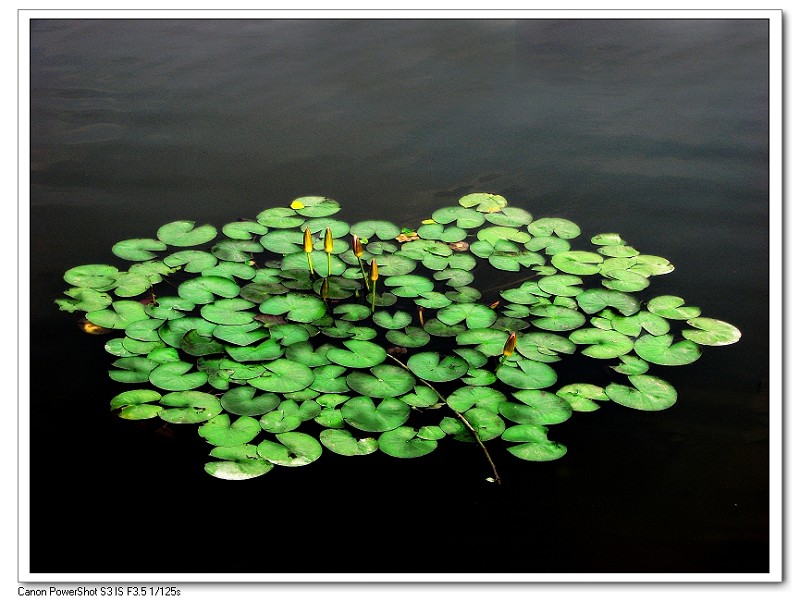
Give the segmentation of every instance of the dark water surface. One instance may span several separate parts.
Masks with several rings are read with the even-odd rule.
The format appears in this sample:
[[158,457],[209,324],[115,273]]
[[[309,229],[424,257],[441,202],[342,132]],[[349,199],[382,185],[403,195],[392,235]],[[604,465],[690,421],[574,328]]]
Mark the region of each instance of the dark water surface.
[[[768,21],[758,20],[34,20],[31,29],[31,571],[45,573],[297,573],[500,573],[727,573],[768,571],[769,464],[768,205]],[[478,450],[454,443],[424,458],[400,461],[381,454],[348,459],[329,453],[303,469],[276,469],[261,478],[240,482],[219,481],[203,473],[208,447],[192,427],[172,429],[121,420],[108,412],[108,402],[121,388],[106,377],[110,359],[99,339],[81,334],[72,315],[58,311],[53,301],[66,287],[61,275],[76,264],[114,262],[111,245],[126,238],[153,237],[158,226],[180,218],[221,225],[305,195],[326,195],[342,203],[341,220],[380,218],[411,226],[470,191],[493,191],[537,216],[561,216],[580,224],[585,236],[614,231],[644,253],[668,257],[677,268],[639,295],[674,294],[743,330],[743,339],[731,347],[707,348],[698,363],[659,372],[678,389],[678,404],[663,413],[642,413],[610,403],[550,429],[570,452],[553,463],[526,463],[495,447],[503,487],[485,483],[486,467]]]

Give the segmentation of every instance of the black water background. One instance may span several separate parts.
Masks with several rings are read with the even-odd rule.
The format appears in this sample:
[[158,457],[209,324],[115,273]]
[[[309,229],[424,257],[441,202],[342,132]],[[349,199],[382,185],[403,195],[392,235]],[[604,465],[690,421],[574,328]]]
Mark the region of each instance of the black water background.
[[[31,65],[31,570],[44,573],[341,572],[655,572],[760,572],[768,569],[768,70],[767,21],[459,20],[156,21],[49,20],[32,22]],[[377,217],[412,225],[467,192],[495,191],[538,216],[563,216],[579,223],[587,235],[614,230],[643,252],[669,257],[677,271],[656,281],[643,295],[678,294],[710,315],[739,325],[745,337],[735,346],[708,350],[696,364],[659,372],[679,390],[679,404],[663,413],[645,414],[612,405],[592,414],[578,414],[550,432],[570,449],[564,460],[530,465],[495,450],[505,482],[500,489],[482,481],[486,469],[478,453],[459,445],[410,462],[380,456],[352,459],[328,455],[313,465],[236,484],[214,480],[201,471],[207,447],[193,431],[169,431],[116,419],[106,405],[118,389],[105,375],[109,359],[98,340],[79,333],[72,317],[55,309],[64,271],[77,264],[114,261],[109,248],[120,239],[152,236],[159,225],[179,218],[222,224],[312,193],[341,201],[343,220]]]

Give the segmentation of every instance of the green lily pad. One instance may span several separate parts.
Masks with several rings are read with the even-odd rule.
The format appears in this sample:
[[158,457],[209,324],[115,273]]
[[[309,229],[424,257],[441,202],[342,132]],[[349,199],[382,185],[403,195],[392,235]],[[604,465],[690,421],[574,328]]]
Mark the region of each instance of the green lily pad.
[[296,432],[286,432],[275,435],[279,443],[267,440],[261,442],[257,448],[259,455],[271,463],[281,466],[290,467],[305,466],[319,459],[323,451],[319,441],[307,434]]
[[266,250],[283,255],[297,253],[303,251],[303,233],[295,230],[281,229],[277,229],[267,233],[260,238],[260,243]]
[[336,306],[333,310],[333,313],[340,316],[343,320],[355,322],[366,319],[372,314],[370,308],[364,305],[351,303]]
[[345,430],[335,429],[327,429],[320,432],[319,438],[321,443],[329,450],[337,454],[345,456],[357,456],[370,454],[378,450],[378,441],[371,437],[357,439],[349,432]]
[[405,403],[395,398],[385,398],[376,406],[372,398],[365,396],[353,397],[341,406],[342,418],[351,426],[367,432],[384,432],[395,429],[406,422],[410,413],[410,407]]
[[350,228],[350,233],[364,239],[368,239],[375,237],[381,240],[394,240],[401,232],[400,228],[391,222],[379,220],[364,220],[354,223]]
[[590,345],[580,351],[585,355],[597,359],[608,359],[624,355],[634,348],[634,343],[629,337],[614,330],[604,330],[597,328],[587,328],[573,331],[569,337],[570,341],[577,344],[581,344]]
[[431,337],[424,329],[414,326],[408,326],[403,331],[397,330],[391,330],[386,333],[386,337],[389,342],[397,346],[407,348],[418,348],[427,345]]
[[540,289],[547,294],[568,297],[575,297],[584,292],[580,285],[583,281],[579,276],[559,274],[558,275],[546,276],[539,279],[537,283]]
[[625,239],[624,241],[618,233],[602,233],[594,235],[591,239],[591,242],[596,245],[602,246],[611,245],[622,245],[626,244]]
[[145,313],[151,317],[156,319],[173,320],[184,316],[186,312],[192,311],[195,307],[194,303],[181,298],[177,296],[162,296],[157,298],[156,304],[144,305]]
[[638,337],[642,329],[653,335],[657,336],[665,334],[669,332],[670,328],[669,322],[664,318],[645,310],[642,310],[635,314],[628,317],[613,316],[611,320],[611,324],[614,329],[626,335],[634,337]]
[[197,246],[208,242],[214,239],[217,235],[217,231],[215,227],[211,225],[207,225],[195,226],[195,222],[191,221],[177,221],[165,225],[158,229],[157,234],[157,238],[164,243],[172,246],[185,247]]
[[463,358],[451,355],[447,355],[442,358],[438,352],[423,352],[412,355],[407,362],[408,368],[417,376],[422,379],[433,382],[445,382],[454,380],[459,378],[466,374],[469,369],[469,365]]
[[386,364],[382,364],[371,368],[369,373],[359,371],[351,372],[347,377],[347,382],[351,389],[360,394],[374,398],[383,398],[398,397],[408,392],[414,387],[415,381],[413,375],[401,367]]
[[564,456],[567,451],[566,447],[562,444],[550,441],[544,442],[530,442],[512,446],[507,449],[512,455],[527,461],[551,461],[556,460]]
[[535,252],[543,251],[548,255],[553,255],[571,250],[571,245],[569,241],[555,236],[535,236],[524,245],[527,250]]
[[506,428],[501,437],[503,441],[516,442],[533,442],[542,443],[549,442],[547,435],[548,429],[544,426],[532,424],[518,424]]
[[284,353],[285,349],[273,339],[267,339],[254,346],[250,345],[245,346],[225,345],[225,350],[232,359],[241,362],[249,361],[254,362],[270,361],[281,357]]
[[317,218],[330,216],[340,211],[340,204],[336,201],[327,197],[317,196],[306,196],[294,200],[291,204],[298,214],[307,217],[312,217]]
[[449,305],[453,302],[447,295],[436,291],[421,293],[419,298],[414,299],[414,301],[418,306],[429,309],[437,309],[445,307]]
[[471,368],[467,373],[467,375],[462,378],[462,382],[466,385],[471,386],[491,386],[496,382],[497,378],[494,373],[485,369],[477,368]]
[[462,322],[466,325],[468,329],[477,329],[488,328],[496,321],[497,317],[496,313],[490,308],[484,305],[473,303],[456,303],[448,306],[437,311],[437,318],[442,322],[451,326]]
[[533,221],[533,217],[528,211],[519,208],[506,206],[501,211],[488,214],[486,220],[498,226],[513,227],[517,227],[526,226]]
[[109,265],[99,264],[92,264],[79,266],[69,269],[64,275],[64,280],[71,285],[77,287],[83,287],[98,290],[110,289],[113,285],[119,272],[118,268]]
[[557,378],[557,374],[548,364],[540,362],[523,359],[516,362],[516,367],[506,364],[501,365],[496,372],[498,378],[508,385],[518,389],[536,389],[547,388],[556,382]]
[[421,226],[417,230],[417,234],[421,239],[436,240],[448,243],[457,242],[463,240],[467,237],[467,232],[463,229],[455,226],[447,227],[438,223],[434,223]]
[[612,290],[627,292],[634,292],[643,290],[648,287],[650,283],[648,278],[631,270],[609,270],[602,273],[607,277],[601,281],[603,286]]
[[156,362],[142,357],[125,357],[115,361],[112,365],[115,369],[108,372],[110,378],[115,381],[125,383],[143,383],[149,381],[150,372],[160,365]]
[[103,292],[100,292],[90,288],[72,288],[64,292],[71,299],[60,299],[56,300],[60,310],[71,312],[79,311],[88,312],[100,310],[105,308],[112,304],[113,300],[111,296]]
[[226,277],[212,275],[207,276],[202,276],[182,282],[178,288],[178,294],[181,298],[199,305],[212,302],[218,296],[225,298],[234,298],[238,296],[240,291],[240,286],[232,280]]
[[719,346],[732,344],[740,340],[741,336],[740,330],[731,324],[718,320],[709,318],[698,317],[687,319],[687,324],[696,329],[683,329],[682,334],[685,338],[698,344],[712,346]]
[[229,414],[223,413],[209,420],[199,427],[198,432],[208,443],[218,447],[226,447],[242,445],[251,442],[261,431],[259,421],[249,416],[241,416],[231,424]]
[[612,245],[604,245],[598,248],[598,252],[604,256],[622,258],[629,258],[634,257],[639,254],[639,251],[630,246],[621,244],[616,244]]
[[[476,267],[477,263],[476,259],[472,255],[460,252],[448,256],[428,255],[423,258],[422,262],[424,266],[433,271],[442,271],[448,269],[454,269],[466,271],[470,271]],[[438,279],[446,279],[444,278],[435,278]]]
[[457,202],[463,207],[472,208],[481,213],[495,213],[503,209],[508,204],[506,199],[500,195],[488,193],[472,193],[460,198]]
[[594,401],[605,401],[609,400],[603,388],[594,384],[582,383],[576,383],[567,385],[559,389],[555,394],[566,401],[571,407],[573,411],[584,412],[591,412],[601,407]]
[[[204,335],[195,330],[191,330],[184,335],[180,342],[180,349],[189,355],[197,357],[208,355],[214,355],[223,352],[225,347],[221,343],[209,336]],[[175,350],[174,348],[169,350]]]
[[467,229],[471,229],[482,226],[486,219],[483,213],[462,206],[454,207],[446,207],[436,210],[432,215],[432,219],[438,223],[445,225],[455,222],[457,227]]
[[453,251],[448,245],[438,241],[419,239],[404,243],[398,255],[415,260],[422,260],[431,255],[445,257],[452,255]]
[[152,239],[134,239],[124,240],[115,244],[112,248],[112,253],[123,259],[131,261],[146,261],[155,258],[157,252],[166,250],[167,246],[163,241]]
[[547,237],[554,234],[558,237],[564,239],[572,239],[578,237],[581,231],[579,227],[574,223],[566,219],[560,218],[541,218],[528,225],[528,230],[533,236],[540,237]]
[[249,240],[224,240],[214,245],[210,252],[221,261],[240,263],[244,263],[252,260],[253,254],[259,253],[263,251],[262,245],[255,241]]
[[620,364],[612,367],[613,370],[624,375],[639,375],[645,373],[649,370],[649,363],[637,356],[633,355],[625,355],[620,358]]
[[408,313],[404,311],[397,311],[393,314],[385,310],[383,311],[376,311],[373,315],[373,321],[379,326],[388,330],[397,330],[402,329],[412,323],[412,316]]
[[526,408],[516,407],[512,408],[501,403],[500,410],[503,415],[518,423],[523,423],[543,425],[548,425],[562,423],[572,416],[572,406],[561,397],[553,393],[541,390],[521,390],[512,393],[514,397],[523,403]]
[[417,432],[414,428],[407,426],[402,426],[393,430],[383,433],[378,439],[378,444],[381,451],[388,455],[398,458],[417,458],[428,454],[437,448],[438,444],[436,440],[424,439],[418,437]]
[[609,306],[617,309],[622,315],[629,316],[639,311],[640,307],[639,301],[634,297],[623,292],[593,288],[577,295],[576,300],[583,311],[589,314],[594,314],[599,312]]
[[524,244],[530,240],[531,236],[528,232],[509,227],[497,226],[489,226],[478,231],[477,236],[478,240],[489,242],[496,249],[499,241],[510,241]]
[[145,310],[144,305],[136,301],[121,300],[113,302],[110,307],[88,312],[85,318],[92,323],[105,328],[112,329],[125,329],[131,324],[137,321],[145,320],[149,318]]
[[699,316],[701,312],[698,307],[684,305],[684,300],[680,297],[669,295],[664,295],[652,299],[647,303],[647,308],[650,312],[668,319],[681,320],[688,320]]
[[434,272],[433,277],[437,280],[445,280],[447,285],[452,287],[457,288],[469,285],[474,280],[474,276],[469,271],[458,269],[449,268]]
[[243,325],[253,321],[255,314],[246,310],[254,307],[254,303],[240,298],[231,298],[229,299],[221,299],[205,305],[201,308],[201,314],[207,321],[218,324],[233,325]]
[[222,231],[224,235],[231,239],[238,240],[252,240],[254,235],[264,235],[267,231],[267,227],[254,221],[240,221],[229,223],[222,227]]
[[119,418],[130,420],[139,420],[150,419],[159,416],[165,408],[162,407],[148,404],[129,406],[122,408],[119,414]]
[[181,424],[195,424],[207,421],[220,414],[222,410],[221,404],[214,395],[198,391],[182,391],[178,392],[172,392],[163,396],[160,403],[166,407],[158,416],[163,420],[170,423]]
[[155,386],[163,390],[176,391],[185,391],[198,388],[207,382],[207,374],[201,371],[191,371],[194,366],[192,363],[181,361],[172,361],[156,366],[149,374],[149,381]]
[[570,340],[560,335],[547,332],[533,332],[531,333],[526,333],[518,337],[516,347],[516,351],[526,358],[538,361],[547,362],[553,362],[559,359],[559,354],[572,354],[575,350],[575,344]]
[[221,404],[225,411],[237,415],[256,416],[263,415],[275,409],[279,405],[280,401],[279,397],[273,393],[257,394],[257,390],[251,386],[237,386],[224,393],[220,399]]
[[258,223],[269,228],[286,229],[298,227],[304,223],[305,218],[298,215],[295,210],[287,207],[273,207],[260,212],[256,218]]
[[264,364],[265,372],[263,376],[249,380],[250,385],[260,390],[277,393],[286,393],[301,390],[309,386],[314,380],[314,375],[311,369],[301,363],[282,358]]
[[555,305],[540,305],[531,308],[531,314],[537,318],[531,320],[532,325],[544,330],[560,332],[577,329],[585,323],[586,319],[584,314],[576,310]]
[[480,299],[482,295],[480,291],[474,288],[467,286],[445,292],[445,296],[453,302],[462,303],[469,303],[474,302]]
[[314,421],[321,426],[325,428],[336,429],[343,429],[346,425],[342,417],[340,409],[325,407],[314,419]]
[[259,311],[264,314],[273,315],[285,315],[288,320],[301,323],[310,323],[324,316],[327,310],[325,303],[321,298],[307,294],[290,292],[282,296],[275,296],[264,301],[259,307]]
[[461,324],[447,324],[436,318],[426,320],[423,326],[424,331],[430,335],[444,338],[456,336],[465,330],[466,330],[466,326]]
[[328,350],[326,357],[331,361],[346,367],[362,369],[372,367],[382,363],[386,358],[386,351],[380,346],[372,342],[360,340],[350,340],[342,342],[347,349],[335,347]]
[[508,399],[501,391],[485,386],[464,386],[457,389],[447,397],[446,402],[453,410],[463,413],[474,407],[477,407],[488,410],[496,415],[499,410],[500,403],[504,402]]
[[327,353],[334,345],[326,343],[315,349],[313,345],[306,341],[299,341],[285,347],[285,352],[286,358],[303,364],[311,368],[329,364],[330,360],[327,357]]
[[415,297],[426,292],[431,292],[434,288],[434,283],[424,276],[414,275],[401,275],[399,276],[393,276],[386,278],[384,282],[386,286],[392,288],[392,294],[398,297]]
[[604,260],[601,255],[588,251],[572,250],[555,254],[551,258],[552,265],[559,270],[565,273],[576,275],[591,275],[600,272],[600,265]]
[[605,389],[607,396],[613,401],[624,406],[635,409],[647,411],[658,411],[666,409],[674,405],[677,399],[677,392],[669,383],[659,378],[648,375],[633,375],[628,378],[635,388],[615,383],[609,384]]
[[494,412],[480,407],[475,407],[464,413],[464,417],[470,424],[481,441],[487,441],[501,436],[505,428],[505,423],[501,417]]
[[141,295],[148,291],[152,287],[152,282],[147,276],[130,273],[121,273],[117,275],[113,288],[117,296],[129,298]]
[[344,376],[347,370],[343,365],[322,365],[313,370],[315,378],[309,388],[322,393],[341,393],[350,391]]
[[424,407],[431,407],[436,405],[439,400],[437,393],[430,387],[422,385],[415,386],[413,391],[400,397],[399,399],[411,407],[421,408]]
[[265,414],[259,419],[260,427],[264,430],[272,434],[279,434],[295,430],[303,423],[304,417],[301,413],[300,405],[294,400],[288,399],[281,402],[276,409]]
[[110,404],[111,410],[137,406],[148,403],[156,402],[160,400],[162,396],[159,392],[149,389],[137,389],[126,391],[117,395],[111,399]]
[[218,262],[218,258],[208,252],[199,250],[183,250],[173,253],[163,259],[164,263],[173,268],[182,266],[183,270],[189,273],[200,273],[214,267]]
[[491,328],[482,328],[478,329],[470,329],[457,334],[456,341],[459,345],[477,345],[476,350],[487,356],[497,356],[501,354],[509,335],[507,332]]
[[701,351],[697,343],[690,340],[684,340],[673,343],[673,336],[669,334],[654,336],[646,334],[636,340],[634,346],[635,353],[649,363],[660,365],[684,365],[689,364],[700,358]]
[[662,275],[673,272],[675,268],[666,258],[650,255],[640,255],[634,256],[635,265],[630,269],[646,277],[657,275]]
[[286,347],[293,345],[294,343],[308,340],[313,332],[313,329],[303,324],[282,324],[280,325],[269,327],[269,334],[282,345]]
[[204,467],[206,473],[214,477],[225,480],[246,480],[261,476],[273,469],[274,465],[259,457],[255,445],[241,445],[252,450],[246,452],[226,453],[232,449],[236,449],[240,447],[222,447],[212,450],[211,456],[222,458],[226,460],[207,462]]

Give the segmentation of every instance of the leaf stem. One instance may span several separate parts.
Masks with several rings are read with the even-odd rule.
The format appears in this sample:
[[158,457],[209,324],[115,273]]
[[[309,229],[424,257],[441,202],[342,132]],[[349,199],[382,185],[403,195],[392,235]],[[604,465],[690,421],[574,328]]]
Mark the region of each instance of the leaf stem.
[[368,291],[370,287],[368,277],[365,270],[363,261],[362,261],[360,257],[357,257],[359,262],[359,264],[365,284],[365,285]]
[[413,373],[406,364],[391,354],[387,353],[387,356],[414,376],[421,382],[430,388],[445,405],[449,407],[458,418],[472,434],[487,460],[493,472],[493,480],[498,485],[502,484],[500,476],[488,450],[481,439],[478,433],[465,417],[464,415],[447,404],[446,400],[436,388],[429,382]]

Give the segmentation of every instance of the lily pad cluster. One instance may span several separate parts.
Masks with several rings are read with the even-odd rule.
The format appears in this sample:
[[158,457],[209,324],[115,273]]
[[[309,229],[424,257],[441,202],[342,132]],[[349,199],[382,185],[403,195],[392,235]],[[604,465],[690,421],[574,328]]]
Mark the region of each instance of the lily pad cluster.
[[[452,440],[478,445],[499,482],[490,450],[502,449],[525,461],[552,461],[566,454],[565,445],[551,439],[547,428],[567,421],[574,412],[594,412],[609,402],[644,411],[664,410],[676,402],[677,390],[653,371],[697,361],[704,347],[733,344],[742,336],[735,326],[706,316],[677,296],[638,297],[652,279],[675,269],[667,259],[641,253],[615,233],[599,233],[579,247],[580,226],[563,218],[536,217],[496,194],[474,193],[438,210],[414,230],[376,219],[350,224],[338,219],[339,202],[321,196],[304,197],[221,227],[182,220],[164,225],[152,237],[123,240],[110,249],[120,261],[74,267],[63,275],[69,287],[56,303],[61,310],[81,314],[85,332],[106,334],[105,350],[113,357],[108,376],[127,388],[110,400],[111,409],[128,420],[159,419],[172,424],[194,424],[211,447],[205,471],[218,478],[236,480],[262,476],[277,466],[295,467],[314,462],[327,452],[351,457],[379,452],[398,458],[420,458]],[[556,370],[560,361],[576,354],[608,364],[615,381],[563,381]]]

